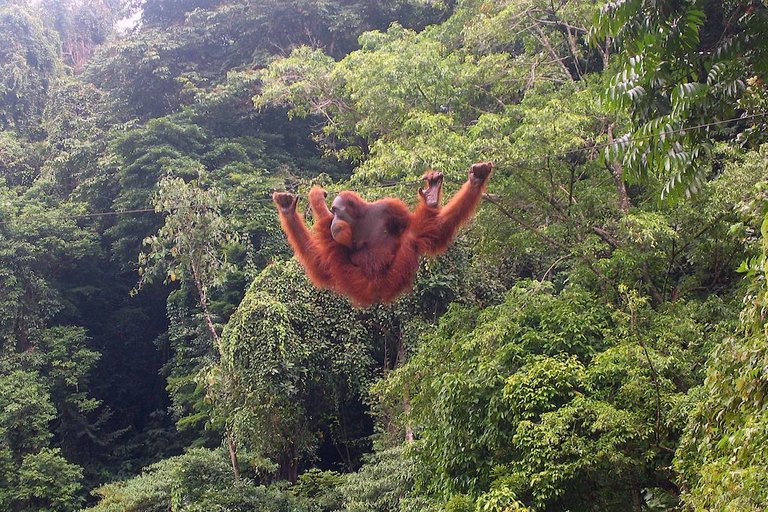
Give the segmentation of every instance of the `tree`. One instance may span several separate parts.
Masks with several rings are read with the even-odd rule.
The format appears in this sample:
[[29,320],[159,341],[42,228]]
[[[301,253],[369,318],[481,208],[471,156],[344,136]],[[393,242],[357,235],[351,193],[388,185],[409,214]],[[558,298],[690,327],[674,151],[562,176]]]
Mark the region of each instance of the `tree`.
[[39,174],[42,157],[42,143],[31,143],[19,137],[12,131],[0,131],[0,140],[2,144],[0,151],[0,173],[6,185],[13,187],[18,185],[29,186]]
[[200,188],[197,182],[186,183],[183,179],[168,176],[160,180],[154,202],[156,211],[169,213],[157,235],[150,237],[143,242],[149,247],[148,252],[141,253],[139,261],[143,283],[150,282],[158,272],[164,275],[169,282],[184,278],[189,279],[193,285],[211,338],[220,351],[220,338],[210,311],[208,294],[209,290],[221,285],[229,268],[223,249],[226,244],[233,242],[232,236],[227,230],[226,222],[218,210],[219,196],[215,190]]
[[0,195],[3,199],[2,210],[5,221],[0,227],[0,245],[3,249],[0,259],[0,270],[4,278],[4,292],[0,304],[0,335],[4,353],[33,351],[40,341],[42,331],[53,317],[62,307],[58,290],[52,284],[58,272],[62,272],[93,251],[93,233],[88,229],[78,226],[71,217],[83,205],[63,204],[55,209],[52,197],[46,193],[46,185],[39,184],[27,190],[11,190],[0,185]]
[[341,460],[349,467],[354,466],[361,439],[365,434],[360,406],[365,388],[370,380],[371,358],[366,329],[359,316],[345,300],[313,289],[295,261],[271,265],[252,283],[237,311],[228,322],[222,337],[223,356],[219,375],[222,401],[214,404],[217,415],[227,420],[244,447],[279,464],[281,477],[293,482],[297,480],[300,464],[312,458],[319,444],[328,441],[339,451]]
[[[218,197],[215,191],[198,188],[197,183],[187,184],[183,179],[169,176],[160,180],[154,206],[158,212],[169,212],[157,235],[145,239],[145,244],[149,246],[149,251],[140,254],[139,263],[143,283],[151,282],[152,278],[159,272],[165,275],[170,282],[179,278],[185,279],[192,283],[210,337],[219,355],[223,352],[221,340],[209,308],[208,291],[222,284],[228,268],[221,248],[231,240],[224,220],[217,210]],[[235,443],[230,432],[227,441],[235,479],[240,477]]]
[[741,271],[745,273],[746,289],[738,328],[721,336],[707,364],[706,377],[702,385],[691,393],[694,402],[683,439],[676,453],[675,466],[680,475],[683,500],[691,510],[761,510],[768,502],[766,487],[768,457],[764,449],[768,420],[765,405],[767,387],[763,374],[768,355],[768,346],[765,335],[766,279],[765,270],[768,233],[764,171],[768,156],[765,145],[760,151],[750,152],[728,165],[733,170],[750,173],[758,169],[763,178],[754,181],[751,198],[741,203],[742,223],[734,226],[747,240],[754,253],[741,264]]
[[419,503],[418,498],[409,500],[416,476],[420,468],[417,462],[408,452],[408,448],[404,446],[399,446],[375,452],[366,457],[365,463],[357,472],[348,474],[337,488],[341,495],[341,506],[337,509],[346,512],[386,512],[407,509],[410,505],[414,511],[425,503]]
[[58,449],[47,448],[52,436],[48,426],[55,417],[55,409],[39,374],[20,370],[4,371],[0,378],[0,406],[3,412],[0,418],[0,501],[4,509],[16,511],[51,510],[72,511],[78,510],[81,503],[79,494],[83,469],[66,461]]
[[12,502],[10,510],[61,511],[71,511],[80,510],[79,490],[81,486],[79,480],[83,477],[81,468],[66,461],[57,449],[44,449],[39,452],[25,457],[18,471],[18,480],[11,492]]
[[657,313],[631,293],[620,308],[609,306],[587,291],[569,286],[557,294],[545,283],[535,282],[512,287],[503,303],[480,311],[453,306],[433,333],[420,340],[414,356],[373,388],[394,410],[405,387],[411,392],[411,407],[398,421],[412,423],[416,439],[413,453],[421,469],[417,472],[416,492],[438,506],[466,496],[477,504],[502,503],[539,510],[626,510],[629,504],[637,512],[654,500],[675,503],[674,475],[668,471],[673,453],[668,447],[676,446],[684,426],[688,406],[687,392],[702,379],[700,369],[710,348],[704,341],[710,328],[722,333],[731,325],[720,318],[730,312],[717,298],[705,303],[683,302]]
[[44,0],[39,4],[47,25],[58,32],[61,42],[62,61],[76,73],[80,73],[83,69],[96,47],[105,42],[115,22],[122,0],[57,1]]
[[247,479],[234,482],[228,477],[229,467],[224,452],[204,449],[193,449],[182,455],[169,458],[145,468],[141,474],[126,481],[107,484],[95,490],[101,501],[86,511],[91,512],[119,512],[127,510],[140,510],[150,512],[158,512],[170,510],[182,512],[225,511],[247,512],[253,510],[261,510],[267,512],[303,512],[313,510],[304,500],[297,498],[285,490],[274,486],[266,487],[258,485]]
[[33,10],[19,5],[5,4],[0,6],[0,32],[6,35],[6,42],[0,51],[0,130],[12,129],[27,137],[38,139],[43,136],[40,130],[39,122],[46,103],[48,90],[62,71],[59,53],[59,41],[56,35],[46,28]]
[[618,68],[605,95],[611,104],[630,113],[631,120],[630,131],[606,148],[606,160],[617,159],[627,171],[627,178],[640,182],[652,176],[662,182],[662,196],[686,197],[699,190],[708,176],[713,138],[730,138],[737,134],[756,135],[764,125],[764,110],[756,111],[747,107],[760,93],[768,66],[768,53],[765,46],[759,43],[768,26],[768,8],[759,2],[745,1],[711,2],[699,1],[663,2],[631,0],[605,4],[590,33],[594,42],[609,37],[623,50],[618,56]]

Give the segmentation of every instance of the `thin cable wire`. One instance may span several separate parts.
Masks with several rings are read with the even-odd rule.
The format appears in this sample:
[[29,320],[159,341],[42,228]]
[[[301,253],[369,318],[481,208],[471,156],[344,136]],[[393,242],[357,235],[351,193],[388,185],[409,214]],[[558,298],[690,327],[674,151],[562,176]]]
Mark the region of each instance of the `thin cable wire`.
[[[657,137],[656,135],[638,136],[634,137],[630,134],[619,137],[616,137],[614,141],[582,148],[571,150],[558,154],[550,155],[536,159],[521,160],[508,162],[507,165],[521,165],[537,161],[544,161],[556,158],[560,158],[575,154],[581,153],[587,150],[601,150],[612,146],[616,146],[623,142],[649,140]],[[665,136],[671,135],[728,123],[755,118],[768,116],[768,114],[763,113],[761,114],[755,114],[743,117],[734,118],[706,123],[678,129],[665,132]],[[629,139],[625,138],[629,135]]]
[[[96,212],[84,214],[68,215],[53,215],[52,218],[59,220],[81,219],[85,218],[109,216],[117,216],[125,214],[132,214],[152,212],[157,211],[153,208],[142,208],[138,209],[120,210],[112,211]],[[43,220],[49,218],[49,215],[44,214],[37,217],[32,216],[20,218],[26,220],[35,218]],[[0,225],[6,225],[19,220],[18,218],[13,220],[6,220],[0,221]]]
[[[624,136],[615,138],[614,142],[608,142],[587,147],[575,149],[556,154],[549,155],[531,159],[521,160],[502,161],[500,165],[509,166],[524,166],[531,170],[536,170],[540,168],[531,166],[531,162],[546,162],[551,160],[565,157],[575,154],[582,153],[587,150],[598,151],[612,146],[616,146],[627,140]],[[675,130],[666,131],[665,136],[671,135],[713,126],[744,120],[768,116],[768,114],[754,114],[749,116],[734,118],[696,125]],[[398,182],[359,188],[361,190],[389,187],[407,183],[407,180]],[[657,137],[654,135],[631,137],[631,141],[649,140]],[[412,183],[416,184],[421,183],[421,180],[413,180]],[[447,180],[449,181],[456,182],[455,180]]]
[[[615,146],[627,140],[627,135],[617,138],[613,141],[584,148],[575,149],[560,153],[532,159],[521,160],[502,161],[501,165],[509,167],[514,166],[524,166],[531,170],[537,170],[529,164],[533,162],[545,162],[554,159],[566,157],[573,154],[581,153],[587,150],[595,151],[604,149],[611,146]],[[156,212],[155,208],[136,208],[138,209],[97,212],[84,214],[61,216],[54,216],[58,220],[64,220],[126,215],[142,213]],[[665,132],[665,136],[739,121],[768,116],[763,113],[700,124]],[[357,190],[365,190],[389,188],[407,184],[420,184],[421,180],[408,179],[379,184],[357,187]],[[248,204],[254,203],[271,202],[271,197],[249,199]],[[653,135],[632,137],[630,133],[630,141],[648,140],[657,137]],[[16,220],[1,220],[0,225],[7,225]],[[335,193],[340,191],[329,190],[330,193]],[[450,182],[456,182],[456,180],[446,179]],[[38,218],[46,218],[44,215]]]

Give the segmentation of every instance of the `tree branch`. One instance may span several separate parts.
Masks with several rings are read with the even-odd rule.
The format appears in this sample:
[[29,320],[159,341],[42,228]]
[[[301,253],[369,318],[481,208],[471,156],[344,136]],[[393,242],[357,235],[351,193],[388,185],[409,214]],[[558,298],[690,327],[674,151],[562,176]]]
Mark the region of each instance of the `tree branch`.
[[[573,248],[548,236],[543,233],[538,229],[511,212],[499,201],[497,196],[486,193],[483,198],[497,207],[499,211],[522,227],[528,230],[552,247],[556,247],[566,252],[570,253]],[[573,254],[586,264],[589,269],[604,283],[608,283],[608,278],[600,270],[596,268],[591,260],[588,256],[579,254]]]

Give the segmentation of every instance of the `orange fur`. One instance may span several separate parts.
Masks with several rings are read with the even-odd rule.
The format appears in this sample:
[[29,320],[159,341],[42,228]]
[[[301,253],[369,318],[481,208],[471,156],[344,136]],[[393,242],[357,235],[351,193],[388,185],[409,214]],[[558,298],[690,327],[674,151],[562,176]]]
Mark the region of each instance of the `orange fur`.
[[[421,254],[436,255],[446,250],[460,226],[472,216],[480,201],[492,168],[491,163],[479,163],[472,166],[469,179],[444,208],[427,206],[424,195],[420,194],[420,203],[412,213],[402,201],[390,197],[369,204],[353,192],[343,191],[340,196],[356,217],[357,224],[338,219],[336,238],[331,234],[331,224],[334,218],[325,201],[325,191],[316,187],[309,193],[309,201],[315,222],[312,232],[307,228],[302,218],[295,210],[295,200],[292,212],[279,207],[281,224],[297,257],[306,270],[311,281],[318,287],[331,289],[350,298],[354,305],[359,307],[391,302],[412,287]],[[279,199],[285,200],[286,193],[274,193],[275,202],[280,206]],[[440,176],[437,188],[443,184]],[[435,190],[439,199],[441,189]]]

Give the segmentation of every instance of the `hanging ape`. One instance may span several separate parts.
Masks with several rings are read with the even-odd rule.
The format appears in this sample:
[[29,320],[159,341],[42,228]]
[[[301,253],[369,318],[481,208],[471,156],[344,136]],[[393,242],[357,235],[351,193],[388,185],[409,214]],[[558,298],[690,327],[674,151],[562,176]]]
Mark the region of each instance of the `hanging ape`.
[[427,188],[419,189],[419,204],[412,213],[400,199],[388,198],[369,203],[352,191],[342,191],[334,200],[330,211],[325,201],[326,192],[316,186],[309,192],[309,202],[315,222],[311,232],[296,209],[298,196],[283,192],[275,192],[272,197],[278,208],[282,226],[297,257],[316,286],[331,289],[350,298],[355,306],[361,307],[390,302],[411,288],[418,266],[420,254],[434,255],[446,251],[458,228],[472,216],[478,205],[493,167],[489,161],[471,165],[468,179],[459,191],[444,207],[440,207],[443,179],[442,172],[428,172],[423,177]]

